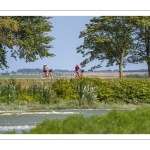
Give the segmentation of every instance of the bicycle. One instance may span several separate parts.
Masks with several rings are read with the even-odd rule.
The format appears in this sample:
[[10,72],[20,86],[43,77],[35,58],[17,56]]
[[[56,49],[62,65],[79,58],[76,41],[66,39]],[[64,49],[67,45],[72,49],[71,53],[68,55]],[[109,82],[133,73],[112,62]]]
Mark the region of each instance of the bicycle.
[[75,78],[83,77],[84,73],[84,72],[83,68],[80,72],[81,73],[76,73],[74,74]]
[[43,79],[48,78],[49,78],[53,79],[52,70],[53,69],[50,69],[46,72],[42,72],[41,74],[41,78],[45,78]]

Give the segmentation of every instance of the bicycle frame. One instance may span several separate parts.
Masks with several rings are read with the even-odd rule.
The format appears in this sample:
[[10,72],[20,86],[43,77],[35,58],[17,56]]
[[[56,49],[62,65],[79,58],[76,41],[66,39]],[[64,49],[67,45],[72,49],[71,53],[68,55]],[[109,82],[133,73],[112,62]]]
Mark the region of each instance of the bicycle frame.
[[74,74],[75,78],[78,78],[83,76],[83,72],[81,72],[78,74],[76,73]]
[[52,72],[48,71],[49,72],[45,72],[41,73],[41,78],[49,78],[53,79]]

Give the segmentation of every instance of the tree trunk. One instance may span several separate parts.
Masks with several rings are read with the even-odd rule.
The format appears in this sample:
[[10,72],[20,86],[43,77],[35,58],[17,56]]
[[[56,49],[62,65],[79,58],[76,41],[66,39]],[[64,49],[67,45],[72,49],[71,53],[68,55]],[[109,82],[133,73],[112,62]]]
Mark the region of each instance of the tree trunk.
[[122,68],[122,63],[120,63],[119,66],[119,78],[122,78],[123,77]]
[[150,78],[150,62],[147,63],[148,67],[148,78]]
[[145,40],[147,40],[146,45],[146,50],[148,61],[147,60],[148,70],[148,78],[150,78],[150,59],[149,61],[150,53],[150,38],[149,37]]
[[124,52],[123,52],[120,59],[119,68],[119,78],[123,78],[123,74],[122,70],[123,62]]

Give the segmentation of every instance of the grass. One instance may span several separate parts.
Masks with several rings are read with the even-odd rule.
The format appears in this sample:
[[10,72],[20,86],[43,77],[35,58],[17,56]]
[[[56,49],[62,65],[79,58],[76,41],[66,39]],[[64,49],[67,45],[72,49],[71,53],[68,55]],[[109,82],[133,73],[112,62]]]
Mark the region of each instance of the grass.
[[[0,75],[0,79],[7,79],[5,78],[10,79],[12,78],[17,79],[42,79],[40,75],[38,74],[36,75]],[[60,78],[70,78],[73,76],[54,76],[53,74],[53,76],[55,79]]]
[[16,112],[21,111],[19,112],[25,111],[23,112],[32,111],[44,111],[42,110],[48,111],[53,110],[70,109],[91,109],[108,110],[106,109],[113,110],[133,110],[137,108],[139,108],[145,106],[150,107],[150,104],[132,105],[134,104],[124,104],[106,103],[100,103],[94,102],[93,105],[89,106],[89,105],[85,103],[82,107],[80,107],[78,101],[72,100],[74,101],[63,100],[58,103],[48,104],[39,104],[38,102],[34,102],[30,103],[25,101],[16,101],[8,105],[7,103],[0,103],[0,112]]
[[33,128],[29,131],[23,131],[23,134],[150,134],[150,107],[143,107],[139,108],[134,109],[136,110],[124,111],[118,110],[114,110],[107,114],[101,116],[97,115],[86,117],[80,114],[76,115],[72,115],[66,118],[67,119],[49,120],[45,120],[43,123],[37,124],[35,128]]

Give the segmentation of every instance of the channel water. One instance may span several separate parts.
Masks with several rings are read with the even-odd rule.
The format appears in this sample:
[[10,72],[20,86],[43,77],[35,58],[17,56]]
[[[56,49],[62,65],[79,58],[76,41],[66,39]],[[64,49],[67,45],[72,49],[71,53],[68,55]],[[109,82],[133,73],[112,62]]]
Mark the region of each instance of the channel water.
[[44,120],[49,119],[64,119],[70,115],[77,114],[83,114],[85,117],[93,115],[101,115],[106,114],[110,112],[110,110],[77,110],[79,109],[75,110],[74,109],[72,110],[66,110],[48,111],[43,111],[37,112],[39,111],[27,112],[0,112],[0,134],[2,134],[7,131],[15,131],[17,135],[18,134],[22,134],[22,130],[29,131],[36,126],[36,124],[42,123]]

